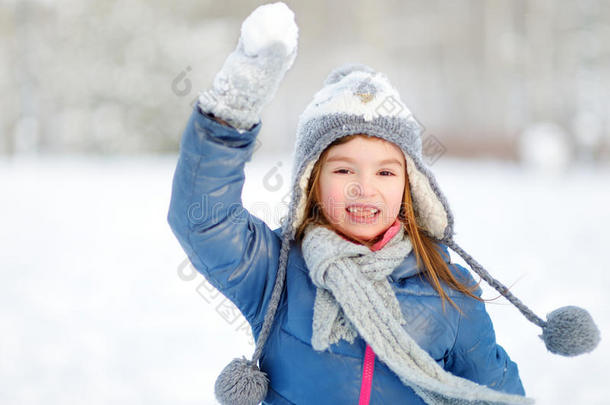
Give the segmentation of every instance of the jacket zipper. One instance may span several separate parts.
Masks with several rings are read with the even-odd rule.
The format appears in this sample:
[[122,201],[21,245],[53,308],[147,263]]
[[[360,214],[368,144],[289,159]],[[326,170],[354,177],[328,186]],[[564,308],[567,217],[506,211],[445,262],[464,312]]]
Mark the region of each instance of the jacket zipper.
[[372,385],[372,381],[374,370],[375,354],[371,347],[367,344],[365,352],[363,367],[361,388],[360,393],[359,405],[368,405],[370,401],[370,396]]

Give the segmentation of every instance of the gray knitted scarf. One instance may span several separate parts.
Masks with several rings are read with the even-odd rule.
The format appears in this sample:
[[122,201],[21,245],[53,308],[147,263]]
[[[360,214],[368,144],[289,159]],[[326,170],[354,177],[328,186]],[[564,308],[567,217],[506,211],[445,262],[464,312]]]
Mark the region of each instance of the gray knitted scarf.
[[406,385],[410,387],[428,404],[456,404],[460,405],[499,404],[532,404],[532,400],[522,396],[503,393],[454,375],[442,369],[426,351],[419,347],[403,327],[406,323],[387,277],[404,259],[412,249],[411,243],[403,228],[379,251],[371,251],[368,247],[350,242],[333,231],[321,226],[308,225],[302,244],[302,251],[312,281],[317,288],[314,310],[312,345],[315,350],[323,350],[342,338],[350,342],[359,334],[372,348],[376,354],[400,379]]

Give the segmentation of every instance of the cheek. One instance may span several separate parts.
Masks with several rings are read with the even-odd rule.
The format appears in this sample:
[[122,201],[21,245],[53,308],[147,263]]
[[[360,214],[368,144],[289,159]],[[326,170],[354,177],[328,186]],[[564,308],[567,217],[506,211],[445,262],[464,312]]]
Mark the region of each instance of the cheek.
[[345,199],[343,190],[345,186],[340,182],[335,182],[325,181],[320,183],[320,200],[324,212],[332,216],[337,216],[342,215],[345,207]]
[[398,212],[403,202],[404,186],[403,182],[402,185],[398,184],[388,195],[388,200],[387,198],[388,203],[391,207],[391,210]]

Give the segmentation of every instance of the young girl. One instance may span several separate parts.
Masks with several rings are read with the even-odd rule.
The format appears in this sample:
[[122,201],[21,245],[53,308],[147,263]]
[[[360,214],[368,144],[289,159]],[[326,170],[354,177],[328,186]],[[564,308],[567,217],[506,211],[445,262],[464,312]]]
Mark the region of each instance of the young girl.
[[516,305],[528,319],[543,328],[543,337],[549,351],[573,356],[594,349],[600,334],[585,310],[569,306],[552,312],[546,322],[535,315],[453,241],[453,218],[447,202],[421,156],[421,127],[385,76],[364,65],[346,65],[332,71],[301,116],[297,130],[291,202],[281,228],[272,230],[240,206],[245,164],[250,159],[261,124],[259,117],[262,107],[270,101],[296,56],[298,31],[291,11],[282,3],[260,6],[244,21],[237,49],[230,54],[210,89],[202,93],[185,129],[174,179],[168,221],[195,268],[240,309],[252,327],[257,346],[252,360],[236,359],[224,369],[215,385],[216,398],[223,404],[451,404],[525,404],[533,401],[525,396],[517,366],[497,343],[479,288],[467,269],[451,262],[448,247],[460,254],[473,270]]

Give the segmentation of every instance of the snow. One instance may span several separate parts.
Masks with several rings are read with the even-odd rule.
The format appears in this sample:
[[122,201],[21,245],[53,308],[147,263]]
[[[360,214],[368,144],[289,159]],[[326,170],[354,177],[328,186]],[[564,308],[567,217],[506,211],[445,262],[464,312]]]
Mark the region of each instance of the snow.
[[[254,347],[247,333],[240,329],[243,318],[235,318],[219,296],[184,261],[185,255],[166,222],[166,217],[176,156],[104,158],[84,157],[0,160],[0,226],[2,283],[0,309],[3,331],[0,346],[0,400],[8,405],[84,403],[91,404],[214,404],[213,387],[216,376],[233,357],[251,356]],[[570,359],[548,353],[538,335],[542,332],[502,298],[488,304],[499,342],[518,364],[526,392],[541,404],[608,404],[610,396],[605,370],[610,358],[606,337],[610,323],[609,276],[607,248],[610,243],[610,167],[575,167],[560,175],[540,174],[508,163],[459,161],[443,157],[432,168],[449,200],[455,217],[456,241],[541,317],[563,305],[579,305],[589,310],[602,332],[602,341],[594,352]],[[284,211],[291,166],[290,156],[266,156],[259,151],[247,165],[243,204],[275,228]],[[498,295],[484,285],[486,298]]]
[[569,136],[565,130],[555,123],[543,122],[534,124],[525,130],[519,138],[518,143],[519,152],[521,160],[532,169],[549,173],[557,173],[566,169],[572,158],[572,148],[569,141]]
[[261,49],[276,41],[282,42],[287,47],[287,54],[290,54],[297,47],[298,32],[298,28],[294,20],[294,14],[285,3],[281,2],[263,5],[255,9],[243,22],[241,28],[241,38],[243,42],[245,53],[250,56],[257,55]]

